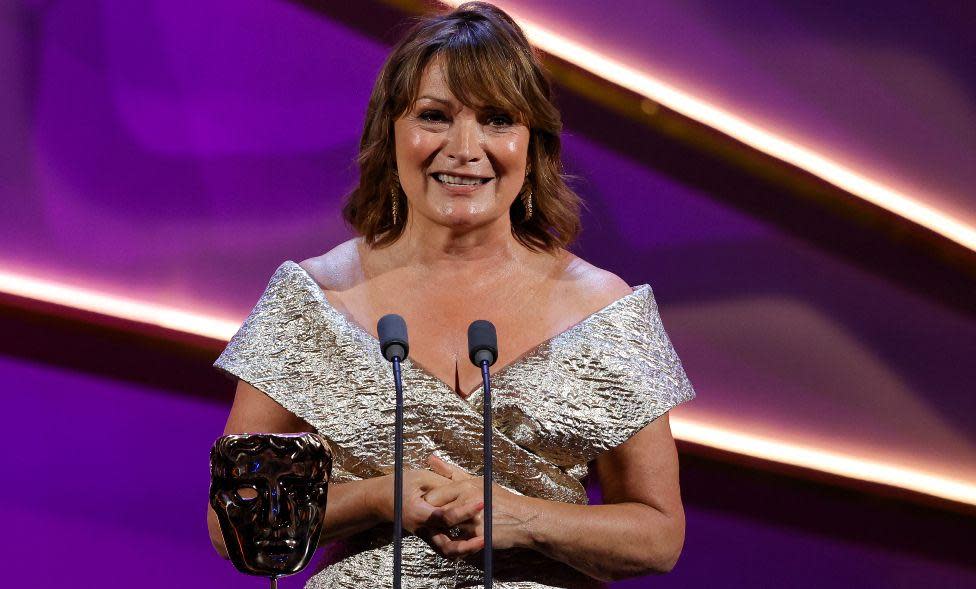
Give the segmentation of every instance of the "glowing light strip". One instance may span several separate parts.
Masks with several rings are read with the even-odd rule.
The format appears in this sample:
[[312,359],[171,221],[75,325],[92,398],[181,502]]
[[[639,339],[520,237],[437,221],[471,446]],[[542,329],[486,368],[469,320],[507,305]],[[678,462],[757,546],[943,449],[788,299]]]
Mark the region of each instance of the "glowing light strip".
[[[976,252],[976,228],[928,205],[860,174],[822,155],[768,131],[651,76],[509,12],[521,26],[532,44],[550,54],[586,70],[610,82],[634,92],[685,116],[722,132],[762,152],[800,168],[848,192],[938,233]],[[456,8],[462,0],[441,0],[445,4]]]
[[128,298],[106,294],[35,278],[0,271],[0,291],[17,296],[152,325],[216,339],[229,340],[240,326],[239,322],[186,312],[178,309],[138,301]]
[[672,416],[669,421],[675,438],[719,449],[749,456],[816,470],[855,479],[888,485],[971,505],[976,505],[976,485],[890,464],[864,459],[827,450],[796,445],[784,442],[720,428]]
[[[674,436],[678,439],[744,455],[831,473],[855,479],[880,483],[976,506],[976,485],[893,465],[855,457],[827,450],[801,446],[730,430],[672,416],[670,422]],[[100,314],[226,341],[236,332],[240,325],[239,321],[221,319],[114,295],[110,295],[46,280],[0,271],[0,292]]]

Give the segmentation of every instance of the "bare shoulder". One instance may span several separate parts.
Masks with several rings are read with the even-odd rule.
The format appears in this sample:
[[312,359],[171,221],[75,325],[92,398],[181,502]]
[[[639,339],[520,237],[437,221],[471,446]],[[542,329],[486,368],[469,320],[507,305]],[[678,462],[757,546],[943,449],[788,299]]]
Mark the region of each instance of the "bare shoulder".
[[324,254],[301,261],[299,264],[323,289],[339,291],[347,290],[362,280],[362,269],[358,245],[361,238],[353,238],[338,245]]
[[599,309],[633,292],[628,283],[614,273],[596,266],[570,253],[566,252],[567,259],[563,273],[562,279],[565,285],[567,295],[580,302],[580,304],[592,309]]

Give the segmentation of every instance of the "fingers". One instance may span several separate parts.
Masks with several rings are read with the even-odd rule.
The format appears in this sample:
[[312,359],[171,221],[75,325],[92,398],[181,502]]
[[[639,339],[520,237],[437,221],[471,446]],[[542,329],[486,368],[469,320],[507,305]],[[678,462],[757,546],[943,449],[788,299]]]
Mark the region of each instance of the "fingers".
[[453,465],[440,458],[435,454],[431,454],[428,459],[428,463],[434,472],[442,476],[455,480],[462,480],[473,476],[461,468]]
[[426,521],[434,517],[440,518],[440,516],[438,512],[442,510],[438,507],[430,504],[424,500],[405,502],[405,506],[409,504],[409,509],[414,513],[417,521]]
[[474,479],[454,483],[435,488],[428,491],[421,497],[432,505],[438,507],[444,506],[456,501],[469,502],[476,500],[483,500],[483,488],[476,486]]
[[456,559],[463,558],[472,554],[476,553],[484,548],[484,536],[476,536],[468,539],[458,540],[453,540],[443,533],[436,533],[431,536],[429,541],[438,551],[442,555],[447,558]]
[[455,468],[434,454],[431,454],[428,459],[428,463],[433,471],[437,474],[452,479],[455,473]]
[[436,473],[424,470],[420,471],[414,471],[417,480],[417,486],[421,491],[425,492],[450,483],[452,482],[450,478]]
[[428,526],[435,528],[449,528],[455,526],[473,519],[483,510],[484,505],[483,501],[479,500],[467,504],[435,509],[428,518]]
[[423,495],[422,499],[434,507],[441,507],[453,502],[459,498],[462,490],[455,486],[446,486],[432,489]]

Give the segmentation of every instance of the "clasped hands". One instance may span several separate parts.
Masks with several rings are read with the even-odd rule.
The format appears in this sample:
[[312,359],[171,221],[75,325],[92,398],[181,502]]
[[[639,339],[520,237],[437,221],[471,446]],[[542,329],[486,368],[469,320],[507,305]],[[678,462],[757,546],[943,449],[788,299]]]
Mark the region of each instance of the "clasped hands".
[[[423,539],[442,556],[453,559],[463,558],[476,553],[484,548],[484,496],[483,479],[447,462],[432,454],[428,460],[431,470],[405,470],[403,481],[403,529]],[[493,487],[493,549],[504,549],[516,546],[522,518],[517,516],[520,497],[495,483]],[[388,516],[392,521],[392,500],[387,505],[390,510]]]

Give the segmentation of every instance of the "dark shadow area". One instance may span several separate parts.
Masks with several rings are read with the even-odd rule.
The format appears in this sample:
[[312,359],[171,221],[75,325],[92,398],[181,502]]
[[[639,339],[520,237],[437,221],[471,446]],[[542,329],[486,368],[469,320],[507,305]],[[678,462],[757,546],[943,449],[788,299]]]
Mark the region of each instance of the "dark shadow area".
[[235,383],[216,372],[212,365],[224,346],[222,342],[62,308],[56,308],[62,314],[54,313],[55,306],[2,296],[0,303],[0,354],[103,377],[122,380],[228,405],[232,399]]
[[974,568],[972,540],[976,535],[976,516],[940,509],[881,495],[743,466],[686,452],[681,453],[681,488],[685,504],[730,513],[768,523],[914,555],[970,569]]

